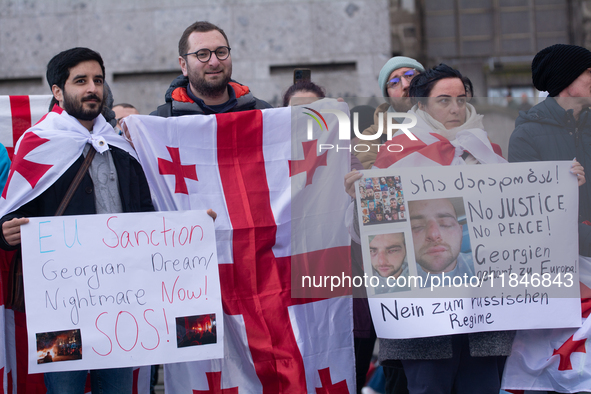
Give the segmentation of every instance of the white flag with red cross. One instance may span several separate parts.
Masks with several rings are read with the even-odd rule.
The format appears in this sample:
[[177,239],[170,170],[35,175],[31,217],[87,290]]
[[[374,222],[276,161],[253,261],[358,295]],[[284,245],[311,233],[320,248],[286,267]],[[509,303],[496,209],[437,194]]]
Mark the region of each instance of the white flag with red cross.
[[[23,358],[17,362],[18,353],[16,345],[20,338],[26,346],[26,332],[23,337],[21,332],[15,324],[15,316],[11,310],[5,309],[4,298],[9,266],[13,253],[8,253],[0,250],[1,271],[0,286],[3,290],[0,295],[0,394],[17,392],[20,383],[20,392],[27,392],[25,384],[27,375],[27,353],[25,349]],[[13,154],[16,143],[23,133],[48,112],[48,108],[52,95],[44,95],[42,96],[0,96],[0,141],[6,148],[11,159]],[[38,390],[33,388],[36,379],[32,378],[29,393],[41,393],[46,388],[41,384],[36,386]],[[19,370],[24,376],[17,381]]]
[[570,393],[587,392],[591,390],[591,367],[587,353],[587,346],[591,333],[591,320],[588,316],[591,312],[591,299],[582,299],[582,309],[583,325],[579,328],[573,328],[518,331],[513,346],[512,352],[506,363],[503,378],[503,388],[512,392],[521,393],[525,390],[544,391],[554,391],[562,393]]
[[[307,118],[298,106],[300,116],[292,123],[290,108],[261,110],[206,116],[186,116],[167,119],[147,116],[132,116],[125,119],[150,186],[156,207],[161,210],[214,209],[218,215],[215,222],[225,327],[224,359],[167,365],[165,369],[166,392],[195,394],[216,393],[355,393],[355,381],[351,298],[325,298],[323,294],[314,293],[317,298],[300,298],[292,298],[292,273],[308,272],[313,266],[316,273],[335,271],[335,266],[350,276],[350,238],[344,224],[344,215],[350,200],[343,188],[344,175],[349,171],[350,152],[318,151],[320,144],[336,144],[338,130],[336,116],[327,117],[322,129],[318,128],[310,141],[307,137]],[[319,109],[329,105],[348,113],[346,105],[332,100],[323,100],[310,106]]]
[[518,331],[514,340],[512,351],[505,365],[502,387],[511,393],[522,394],[525,390],[542,391],[553,391],[563,393],[591,392],[591,360],[587,355],[591,336],[591,301],[589,289],[591,285],[591,257],[579,256],[579,270],[581,290],[581,302],[582,324],[580,328],[545,329],[541,330],[526,330]]
[[11,159],[17,142],[24,132],[33,125],[37,123],[49,110],[49,105],[53,96],[49,95],[35,95],[33,96],[0,96],[0,143],[5,146]]

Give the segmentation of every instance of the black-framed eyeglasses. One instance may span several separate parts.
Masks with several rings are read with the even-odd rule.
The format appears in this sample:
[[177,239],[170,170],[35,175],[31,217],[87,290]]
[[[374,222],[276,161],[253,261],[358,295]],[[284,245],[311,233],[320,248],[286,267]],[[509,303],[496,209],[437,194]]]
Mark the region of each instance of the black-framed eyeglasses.
[[221,46],[216,49],[212,51],[206,48],[199,50],[195,52],[185,54],[182,56],[195,55],[200,62],[205,63],[209,61],[211,57],[212,53],[215,53],[218,60],[222,61],[227,59],[229,57],[231,48],[226,46]]
[[387,86],[389,88],[394,88],[398,86],[402,78],[406,79],[409,83],[418,73],[416,69],[412,69],[407,71],[400,77],[395,77],[388,81]]

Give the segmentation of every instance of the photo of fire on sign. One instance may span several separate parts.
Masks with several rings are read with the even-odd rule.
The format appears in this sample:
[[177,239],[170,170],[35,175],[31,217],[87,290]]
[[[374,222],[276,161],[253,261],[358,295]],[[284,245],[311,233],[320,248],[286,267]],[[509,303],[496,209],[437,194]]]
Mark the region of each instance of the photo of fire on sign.
[[178,317],[176,319],[177,348],[217,343],[216,322],[215,314],[205,314],[207,315],[202,315]]
[[82,349],[81,334],[79,329],[40,333],[36,334],[37,352],[37,363],[42,364],[52,362],[56,362],[82,359]]

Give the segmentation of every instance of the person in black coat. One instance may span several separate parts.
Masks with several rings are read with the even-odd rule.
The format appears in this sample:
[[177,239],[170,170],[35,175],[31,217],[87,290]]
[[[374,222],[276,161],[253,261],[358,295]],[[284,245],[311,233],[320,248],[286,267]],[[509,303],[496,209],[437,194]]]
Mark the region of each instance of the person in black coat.
[[587,257],[591,256],[591,183],[585,183],[584,169],[591,166],[591,123],[591,52],[583,47],[561,44],[557,44],[541,50],[534,58],[532,65],[532,77],[534,85],[539,91],[548,91],[549,97],[526,112],[520,112],[515,129],[510,138],[508,156],[509,162],[574,160],[571,172],[578,176],[579,184],[579,254]]

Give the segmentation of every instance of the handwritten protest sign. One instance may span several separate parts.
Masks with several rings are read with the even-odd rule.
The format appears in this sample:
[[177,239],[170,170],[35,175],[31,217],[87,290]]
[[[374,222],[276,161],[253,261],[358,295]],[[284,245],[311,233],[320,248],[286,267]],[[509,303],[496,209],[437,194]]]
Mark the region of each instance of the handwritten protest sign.
[[468,332],[536,328],[580,327],[580,309],[578,267],[578,194],[576,177],[569,172],[571,162],[539,162],[469,166],[452,166],[391,169],[366,171],[357,186],[357,199],[364,265],[373,321],[379,338],[408,338]]
[[23,264],[29,352],[29,372],[40,372],[123,367],[208,359],[223,357],[223,322],[214,226],[211,218],[204,211],[185,211],[32,218],[22,229]]

